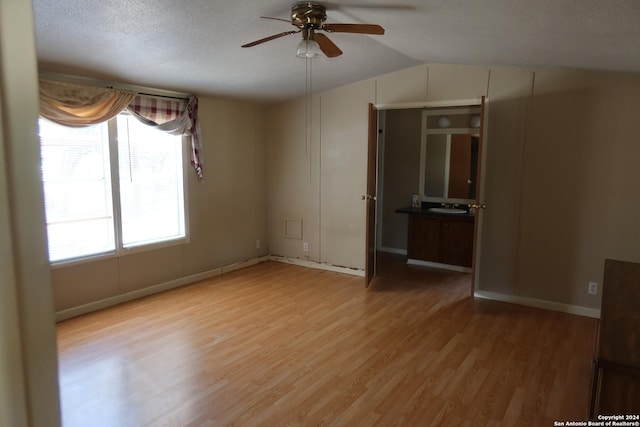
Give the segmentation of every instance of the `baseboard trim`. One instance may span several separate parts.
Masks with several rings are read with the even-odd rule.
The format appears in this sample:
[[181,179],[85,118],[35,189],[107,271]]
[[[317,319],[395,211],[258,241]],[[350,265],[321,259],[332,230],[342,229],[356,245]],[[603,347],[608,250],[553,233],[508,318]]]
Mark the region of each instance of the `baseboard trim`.
[[407,256],[407,251],[406,249],[402,249],[387,247],[378,247],[377,251],[382,252],[395,254]]
[[252,266],[269,260],[269,256],[264,256],[236,263],[166,282],[130,292],[59,311],[55,313],[55,321],[58,322],[85,314],[144,297],[183,286],[203,280],[229,273],[233,271]]
[[473,269],[466,267],[439,263],[421,260],[413,259],[407,259],[407,264],[412,265],[425,267],[442,269],[446,270],[459,272],[464,273],[471,273]]
[[600,317],[600,309],[595,309],[587,307],[561,303],[551,301],[505,294],[497,293],[486,291],[475,291],[474,296],[478,298],[493,300],[517,304],[527,306],[555,311],[599,319]]
[[[336,266],[326,263],[279,256],[268,255],[236,263],[174,280],[82,305],[59,311],[55,313],[55,321],[58,322],[123,303],[214,277],[223,275],[267,261],[272,261],[328,271],[364,277],[366,273],[360,269]],[[477,298],[499,301],[572,314],[599,319],[601,313],[599,309],[573,305],[538,299],[498,293],[487,291],[476,291],[473,295]],[[443,266],[434,264],[429,266]]]
[[318,269],[362,277],[366,276],[364,270],[346,267],[336,266],[326,263],[321,263],[313,261],[308,260],[304,260],[296,258],[290,258],[279,256],[275,256],[273,255],[268,258],[273,261],[296,265],[304,267]]
[[244,261],[228,265],[222,267],[222,274],[227,274],[231,272],[256,265],[270,260],[269,255],[265,256],[254,258]]

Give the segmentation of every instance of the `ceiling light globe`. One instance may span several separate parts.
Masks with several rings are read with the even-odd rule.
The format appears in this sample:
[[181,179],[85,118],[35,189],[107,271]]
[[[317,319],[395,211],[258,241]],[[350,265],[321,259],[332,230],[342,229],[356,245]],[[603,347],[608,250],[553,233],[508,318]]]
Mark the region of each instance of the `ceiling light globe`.
[[439,127],[442,128],[446,128],[450,126],[450,119],[446,116],[440,116],[437,122]]
[[301,40],[297,47],[296,56],[300,58],[313,58],[321,56],[321,50],[317,42],[313,40]]

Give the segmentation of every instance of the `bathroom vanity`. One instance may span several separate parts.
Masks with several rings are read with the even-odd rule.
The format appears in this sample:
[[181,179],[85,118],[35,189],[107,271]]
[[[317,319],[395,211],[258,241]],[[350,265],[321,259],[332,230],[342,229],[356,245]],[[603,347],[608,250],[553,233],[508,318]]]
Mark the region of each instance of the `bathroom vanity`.
[[407,263],[449,269],[458,271],[471,272],[473,260],[475,216],[466,209],[467,204],[476,202],[481,118],[481,106],[459,106],[457,107],[424,109],[422,113],[420,158],[420,170],[418,186],[419,198],[423,201],[415,207],[396,209],[397,213],[408,214]]
[[[483,209],[485,204],[479,203],[483,121],[482,104],[449,104],[420,109],[418,118],[413,111],[403,116],[397,114],[390,117],[389,128],[385,134],[385,151],[395,155],[386,157],[384,165],[386,183],[380,193],[384,199],[381,247],[407,252],[407,263],[464,272],[472,272],[474,258],[476,223],[475,209]],[[411,207],[397,208],[411,201]],[[392,151],[389,147],[397,147],[398,153]],[[416,123],[419,117],[421,121],[419,128]],[[400,236],[406,232],[407,240]],[[474,206],[471,212],[466,206]],[[395,196],[403,193],[402,199]]]
[[395,210],[398,213],[408,214],[407,264],[445,268],[459,271],[470,272],[472,264],[474,235],[474,215],[467,212],[463,213],[446,213],[447,209],[439,209],[431,210],[427,207],[423,208],[407,207]]

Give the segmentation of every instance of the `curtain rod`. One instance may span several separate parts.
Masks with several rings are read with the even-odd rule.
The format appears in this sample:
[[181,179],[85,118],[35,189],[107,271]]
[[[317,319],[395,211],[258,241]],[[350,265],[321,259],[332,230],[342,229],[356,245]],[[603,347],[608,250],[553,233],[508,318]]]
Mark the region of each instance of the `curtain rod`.
[[121,83],[79,76],[42,71],[40,72],[38,77],[63,82],[79,84],[116,89],[130,90],[135,91],[142,95],[180,99],[185,99],[192,95],[190,94],[174,91]]
[[[130,89],[137,93],[137,95],[141,95],[155,97],[166,98],[182,100],[185,100],[191,95],[179,96],[160,95],[158,94],[141,92],[134,89]],[[125,89],[121,87],[107,86],[106,87],[106,88],[111,89]]]

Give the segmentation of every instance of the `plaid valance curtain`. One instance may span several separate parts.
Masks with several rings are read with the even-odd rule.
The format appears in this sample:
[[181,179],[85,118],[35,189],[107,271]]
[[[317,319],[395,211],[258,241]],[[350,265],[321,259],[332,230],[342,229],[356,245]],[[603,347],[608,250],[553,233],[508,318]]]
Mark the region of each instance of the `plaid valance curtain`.
[[197,119],[198,113],[198,100],[196,96],[191,96],[187,99],[180,99],[138,94],[128,106],[127,111],[143,123],[153,127],[161,131],[177,135],[187,135],[191,136],[191,163],[195,169],[199,177],[202,178],[202,167],[200,159],[200,154],[199,127]]
[[78,127],[88,126],[110,120],[125,109],[143,123],[166,133],[191,136],[191,162],[199,178],[203,177],[200,155],[201,151],[198,118],[198,99],[194,96],[184,99],[139,94],[134,91],[79,85],[42,79],[40,79],[40,115],[54,122],[65,126]]

